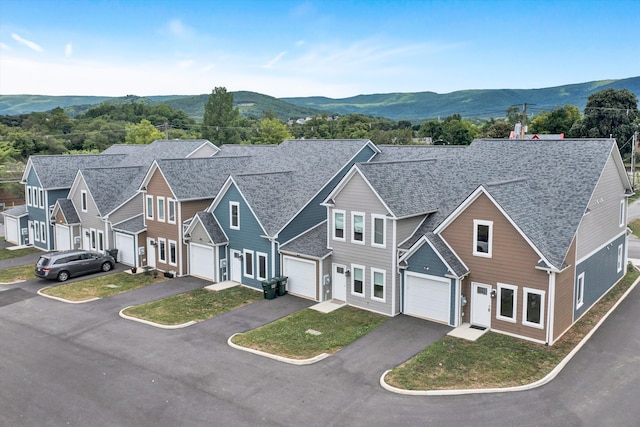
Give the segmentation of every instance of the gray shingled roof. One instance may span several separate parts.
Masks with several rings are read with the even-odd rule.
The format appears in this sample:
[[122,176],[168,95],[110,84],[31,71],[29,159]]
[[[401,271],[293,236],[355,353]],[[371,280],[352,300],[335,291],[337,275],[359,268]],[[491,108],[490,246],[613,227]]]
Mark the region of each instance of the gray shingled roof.
[[324,221],[305,233],[280,247],[280,251],[310,256],[321,259],[332,253],[327,247],[327,221]]
[[217,244],[228,243],[229,241],[223,230],[217,220],[212,213],[208,212],[197,212],[196,215],[202,224],[205,230],[211,238],[213,244]]
[[41,155],[31,156],[29,160],[36,172],[44,189],[51,189],[70,188],[79,169],[109,165],[116,165],[122,161],[126,156],[122,154],[116,155],[100,155]]
[[112,167],[83,169],[80,171],[87,185],[87,187],[92,197],[95,202],[100,215],[105,216],[129,199],[137,192],[146,173],[146,168],[141,166],[139,167]]
[[79,216],[75,207],[70,199],[62,198],[55,201],[59,206],[61,211],[65,218],[67,224],[77,224],[81,222]]
[[208,142],[207,140],[157,140],[145,146],[144,150],[132,150],[128,155],[118,166],[150,166],[154,160],[161,159],[176,159],[185,158],[202,145]]
[[112,228],[113,230],[118,231],[129,232],[127,233],[137,234],[145,230],[143,214],[140,214],[136,216],[121,222],[113,225]]
[[454,145],[450,146],[434,145],[377,145],[381,152],[372,159],[372,162],[382,162],[404,160],[416,160],[442,158],[445,157],[459,155],[461,149],[467,148],[463,146]]
[[20,217],[25,215],[28,213],[26,205],[19,205],[14,207],[3,212],[2,213],[9,216],[16,217]]
[[268,234],[273,236],[328,183],[346,164],[370,142],[369,140],[286,140],[275,149],[265,151],[259,156],[254,156],[245,169],[248,173],[234,175],[237,184]]
[[243,156],[231,157],[222,157],[214,156],[206,158],[172,159],[165,159],[157,160],[158,165],[173,192],[175,197],[179,200],[214,198],[230,174],[245,169],[250,157]]
[[[561,266],[597,182],[615,143],[611,139],[575,140],[570,139],[526,141],[525,140],[476,140],[458,156],[431,161],[397,162],[358,164],[358,167],[397,217],[427,212],[434,209],[419,231],[425,233],[434,229],[480,185],[486,190],[549,261],[557,268]],[[410,245],[420,237],[417,233],[402,246]]]
[[278,147],[278,145],[270,144],[225,144],[219,147],[221,150],[214,155],[222,157],[235,156],[260,155],[268,150],[271,150]]

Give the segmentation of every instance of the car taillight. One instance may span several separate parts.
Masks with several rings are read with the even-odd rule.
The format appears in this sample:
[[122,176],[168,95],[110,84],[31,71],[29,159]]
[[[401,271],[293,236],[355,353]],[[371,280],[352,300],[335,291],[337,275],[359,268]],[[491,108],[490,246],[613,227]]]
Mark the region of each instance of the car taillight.
[[49,267],[45,267],[41,269],[44,271],[48,271],[51,269]]

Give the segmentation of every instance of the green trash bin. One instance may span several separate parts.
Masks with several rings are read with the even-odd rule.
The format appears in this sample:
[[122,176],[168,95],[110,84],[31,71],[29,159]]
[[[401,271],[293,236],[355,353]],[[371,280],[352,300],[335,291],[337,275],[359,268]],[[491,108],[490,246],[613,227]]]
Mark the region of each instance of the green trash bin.
[[277,281],[273,279],[263,281],[262,284],[264,294],[264,298],[270,300],[276,298],[277,288]]
[[109,255],[113,257],[116,262],[119,262],[117,261],[118,249],[116,248],[112,249],[107,249],[106,252]]
[[280,276],[273,279],[277,281],[277,288],[278,296],[283,296],[287,294],[287,288],[286,290],[288,278],[287,276]]

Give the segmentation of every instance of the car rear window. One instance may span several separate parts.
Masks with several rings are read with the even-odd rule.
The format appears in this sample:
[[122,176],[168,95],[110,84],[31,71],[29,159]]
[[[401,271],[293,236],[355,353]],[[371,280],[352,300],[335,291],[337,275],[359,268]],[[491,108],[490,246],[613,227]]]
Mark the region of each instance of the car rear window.
[[49,265],[50,259],[46,257],[40,257],[38,261],[37,262],[37,266],[42,267]]

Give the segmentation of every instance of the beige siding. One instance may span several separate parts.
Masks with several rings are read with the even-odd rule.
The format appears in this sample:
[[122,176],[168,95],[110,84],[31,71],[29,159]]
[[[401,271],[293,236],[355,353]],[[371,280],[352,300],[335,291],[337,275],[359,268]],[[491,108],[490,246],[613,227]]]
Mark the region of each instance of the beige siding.
[[412,236],[417,228],[422,222],[425,217],[424,215],[420,215],[420,216],[398,220],[397,223],[397,241],[399,244],[408,238]]
[[207,245],[211,245],[212,242],[210,240],[201,223],[198,221],[191,232],[190,231],[191,237],[191,241],[195,243],[203,244]]
[[589,213],[584,216],[578,230],[577,237],[577,260],[581,259],[607,242],[614,236],[624,232],[626,224],[620,225],[619,221],[620,203],[625,200],[624,194],[625,188],[612,156],[610,156],[590,201],[588,207]]
[[210,157],[218,151],[217,147],[207,144],[201,147],[194,152],[190,157],[191,158],[197,158]]
[[[388,212],[360,175],[355,174],[334,199],[336,209],[345,211],[345,241],[333,240],[333,209],[330,210],[330,236],[329,245],[333,248],[332,262],[344,265],[352,272],[347,284],[347,300],[349,304],[385,314],[392,315],[392,286],[394,269],[393,221],[386,218],[385,248],[373,247],[371,243],[372,229],[372,221],[371,214],[387,215]],[[385,271],[385,303],[372,299],[372,268],[380,269]],[[352,212],[364,212],[365,230],[364,244],[351,243],[352,220],[351,216]],[[364,266],[364,297],[352,295],[350,281],[353,277],[353,264]]]
[[[167,249],[166,262],[161,262],[159,258],[160,256],[160,249],[158,245],[156,248],[156,265],[159,270],[177,270],[181,274],[179,269],[180,263],[179,255],[181,251],[177,251],[177,266],[169,265],[169,259],[168,248],[169,240],[173,240],[177,242],[178,246],[182,244],[179,239],[182,225],[177,220],[175,224],[169,224],[166,220],[163,222],[157,220],[157,197],[165,197],[165,210],[166,208],[166,200],[173,197],[172,193],[159,170],[156,170],[151,177],[147,186],[147,191],[146,195],[153,195],[154,216],[152,220],[148,219],[145,211],[145,220],[147,228],[147,237],[156,241],[160,238],[167,240]],[[142,202],[146,204],[146,197],[144,197]],[[182,269],[182,274],[186,273],[186,269]],[[177,204],[178,211],[179,204]]]
[[573,324],[574,298],[575,268],[576,243],[574,238],[565,261],[570,266],[565,271],[556,275],[555,292],[555,310],[553,336],[554,341]]
[[[546,318],[548,298],[548,273],[534,268],[540,258],[518,232],[485,195],[481,195],[442,232],[443,237],[469,268],[470,273],[463,283],[463,292],[467,297],[468,303],[464,308],[464,321],[468,322],[471,304],[470,282],[476,282],[491,285],[496,291],[498,282],[518,287],[516,323],[507,322],[496,319],[497,308],[496,304],[497,298],[492,299],[492,329],[543,341],[546,337]],[[522,325],[523,306],[523,287],[545,290],[545,330]],[[473,219],[493,221],[492,258],[473,256]]]

